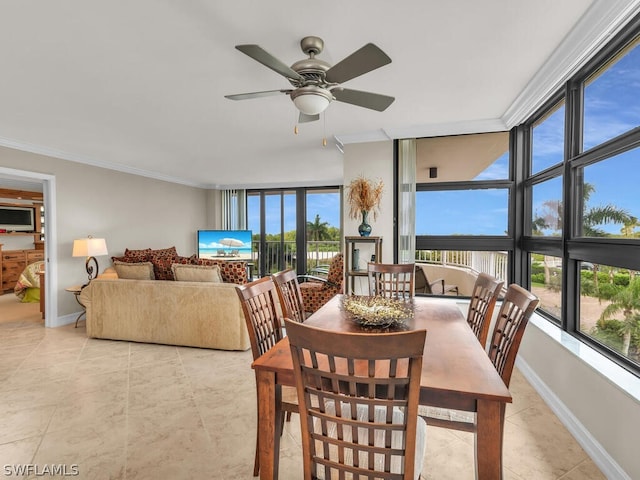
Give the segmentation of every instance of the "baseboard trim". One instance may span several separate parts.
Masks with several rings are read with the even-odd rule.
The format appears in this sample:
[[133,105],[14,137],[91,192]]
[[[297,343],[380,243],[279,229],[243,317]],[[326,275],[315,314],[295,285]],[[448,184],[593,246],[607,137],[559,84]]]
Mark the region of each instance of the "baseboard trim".
[[532,368],[519,356],[516,361],[516,365],[523,375],[585,451],[606,477],[608,480],[633,480],[629,476],[601,445],[591,434],[571,411],[540,378]]
[[76,312],[78,313],[74,313],[54,318],[49,324],[48,326],[53,328],[71,324],[75,324],[76,319],[80,312]]

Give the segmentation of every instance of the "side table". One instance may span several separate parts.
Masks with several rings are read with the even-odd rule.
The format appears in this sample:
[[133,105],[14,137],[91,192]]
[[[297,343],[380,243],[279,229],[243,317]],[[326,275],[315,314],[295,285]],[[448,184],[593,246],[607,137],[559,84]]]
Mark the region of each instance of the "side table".
[[82,311],[80,313],[77,317],[75,323],[75,328],[77,328],[78,322],[82,316],[86,314],[86,307],[80,302],[79,297],[81,293],[84,286],[80,285],[75,285],[77,286],[72,286],[65,289],[65,291],[69,292],[73,294],[75,298],[77,303],[82,307]]

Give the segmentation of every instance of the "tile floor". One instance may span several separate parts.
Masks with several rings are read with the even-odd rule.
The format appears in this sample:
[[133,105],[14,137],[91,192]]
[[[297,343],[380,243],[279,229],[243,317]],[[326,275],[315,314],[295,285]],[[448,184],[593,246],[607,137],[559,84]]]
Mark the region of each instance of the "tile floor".
[[[35,305],[34,314],[26,319],[3,322],[0,313],[0,455],[1,475],[7,475],[5,465],[34,464],[40,466],[66,464],[69,470],[77,464],[78,478],[94,480],[105,479],[251,479],[255,439],[255,385],[250,352],[231,352],[89,339],[85,337],[84,325],[44,329]],[[520,374],[515,370],[512,382],[513,404],[508,405],[504,457],[506,480],[565,480],[604,479],[603,475]],[[452,480],[473,479],[473,436],[469,434],[430,427],[423,479]],[[297,415],[286,425],[281,448],[281,480],[299,480],[302,471]],[[43,478],[33,475],[19,478]]]

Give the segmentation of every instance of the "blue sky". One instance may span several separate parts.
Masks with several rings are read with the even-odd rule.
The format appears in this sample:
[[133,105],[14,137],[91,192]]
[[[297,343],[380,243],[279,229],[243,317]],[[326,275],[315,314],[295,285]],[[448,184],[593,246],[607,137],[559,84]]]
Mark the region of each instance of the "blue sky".
[[[583,143],[585,150],[639,126],[640,122],[640,45],[636,47],[585,87],[585,102]],[[505,191],[442,192],[424,192],[418,194],[416,217],[416,233],[435,235],[464,234],[487,235],[503,235],[506,229],[507,209],[507,196]],[[595,189],[588,206],[594,207],[612,204],[640,218],[640,197],[638,190],[640,183],[640,148],[585,168],[585,181],[593,185]],[[534,128],[534,173],[563,161],[564,114],[565,110],[563,105]],[[307,221],[313,221],[316,215],[333,226],[339,227],[339,195],[309,194],[307,200]],[[539,185],[534,189],[534,215],[543,213],[545,201],[561,200],[561,180],[553,180]],[[476,180],[503,179],[508,178],[508,159],[506,153],[476,177]],[[279,232],[280,202],[274,198],[267,203],[267,233]],[[285,195],[285,208],[284,231],[295,230],[295,195]],[[257,208],[249,199],[249,228],[259,232]],[[600,226],[606,231],[616,234],[620,233],[620,225]]]

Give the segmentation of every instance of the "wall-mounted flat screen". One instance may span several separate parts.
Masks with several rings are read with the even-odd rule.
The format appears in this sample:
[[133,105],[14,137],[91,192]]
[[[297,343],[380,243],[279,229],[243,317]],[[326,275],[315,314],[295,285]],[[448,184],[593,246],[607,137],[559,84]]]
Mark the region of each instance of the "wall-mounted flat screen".
[[0,208],[0,229],[7,231],[16,231],[31,232],[35,231],[35,216],[34,208],[30,207],[6,206]]
[[197,235],[198,247],[198,258],[204,258],[235,259],[250,260],[252,257],[252,230],[199,230]]

